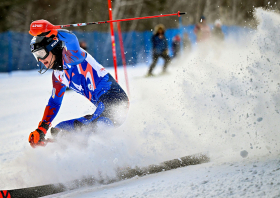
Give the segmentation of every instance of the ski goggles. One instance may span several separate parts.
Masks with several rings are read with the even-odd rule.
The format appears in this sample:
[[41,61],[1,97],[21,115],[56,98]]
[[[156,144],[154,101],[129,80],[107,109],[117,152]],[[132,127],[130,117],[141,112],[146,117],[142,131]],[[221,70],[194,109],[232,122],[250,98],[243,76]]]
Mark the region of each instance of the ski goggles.
[[50,51],[54,49],[59,42],[59,40],[57,39],[55,40],[53,40],[49,45],[45,47],[41,47],[35,50],[34,49],[34,45],[31,46],[31,49],[32,53],[37,61],[39,61],[39,59],[43,60],[48,57]]
[[43,60],[48,57],[49,53],[49,51],[47,51],[44,47],[42,48],[41,48],[37,50],[32,52],[32,53],[37,61],[39,61],[39,59]]

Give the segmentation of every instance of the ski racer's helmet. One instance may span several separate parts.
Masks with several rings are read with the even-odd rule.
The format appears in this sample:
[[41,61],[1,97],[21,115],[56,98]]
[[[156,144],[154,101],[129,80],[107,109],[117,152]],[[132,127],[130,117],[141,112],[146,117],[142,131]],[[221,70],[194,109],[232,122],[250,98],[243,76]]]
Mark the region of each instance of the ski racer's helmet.
[[[42,74],[43,69],[44,71],[44,67],[43,64],[38,60],[41,59],[43,60],[48,57],[50,51],[56,57],[51,64],[52,64],[52,69],[61,70],[63,70],[62,61],[62,51],[65,43],[59,40],[54,35],[50,37],[40,36],[34,36],[31,41],[30,44],[31,51],[35,58],[39,64],[38,64],[40,67],[40,71],[38,71]],[[49,69],[47,68],[46,67],[44,73]]]

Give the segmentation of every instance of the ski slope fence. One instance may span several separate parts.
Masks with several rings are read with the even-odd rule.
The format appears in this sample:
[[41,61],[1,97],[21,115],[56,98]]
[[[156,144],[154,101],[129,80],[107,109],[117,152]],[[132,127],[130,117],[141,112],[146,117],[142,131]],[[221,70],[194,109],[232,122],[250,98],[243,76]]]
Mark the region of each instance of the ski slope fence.
[[[37,63],[30,51],[30,42],[32,38],[31,34],[26,33],[14,32],[10,31],[0,34],[0,72],[9,72],[17,70],[31,70],[37,68]],[[135,65],[139,63],[150,63],[152,54],[151,51],[152,46],[151,41],[151,37],[154,31],[150,31],[138,32],[134,31],[128,32],[123,32],[122,34],[127,65]],[[85,41],[87,45],[87,51],[101,64],[105,67],[109,67],[113,66],[113,61],[111,45],[111,37],[109,32],[85,32],[73,31],[80,41]],[[180,29],[167,29],[165,34],[168,41],[170,55],[172,56],[171,46],[173,37],[178,34],[187,33],[193,46],[196,41],[196,37],[194,33],[194,25],[187,25],[189,26],[184,26]],[[232,36],[237,40],[239,40],[243,32],[250,31],[246,28],[237,26],[222,26],[223,33],[225,34],[225,38]],[[119,41],[117,32],[115,32],[116,47],[117,55],[117,62],[118,66],[122,66],[121,53]]]

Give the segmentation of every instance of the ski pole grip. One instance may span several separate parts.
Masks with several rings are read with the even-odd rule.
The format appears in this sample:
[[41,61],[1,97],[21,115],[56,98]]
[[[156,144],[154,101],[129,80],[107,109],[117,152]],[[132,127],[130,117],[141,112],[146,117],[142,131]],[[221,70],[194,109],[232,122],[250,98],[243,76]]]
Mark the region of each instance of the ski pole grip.
[[178,13],[178,17],[180,17],[182,15],[187,14],[184,12],[181,13],[179,10]]

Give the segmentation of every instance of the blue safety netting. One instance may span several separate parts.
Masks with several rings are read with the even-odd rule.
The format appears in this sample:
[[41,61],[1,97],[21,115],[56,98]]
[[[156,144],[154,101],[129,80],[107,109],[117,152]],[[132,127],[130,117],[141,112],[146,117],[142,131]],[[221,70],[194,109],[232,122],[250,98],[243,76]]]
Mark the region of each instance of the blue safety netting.
[[[27,33],[10,32],[0,33],[0,72],[10,72],[16,70],[26,70],[37,69],[37,63],[33,55],[31,54],[29,45],[32,38],[32,36]],[[132,31],[122,33],[124,47],[126,60],[127,65],[135,65],[139,63],[148,63],[151,59],[151,50],[152,46],[150,40],[153,33],[152,31],[148,31],[140,32]],[[111,39],[111,34],[102,32],[82,32],[74,31],[80,41],[85,41],[88,47],[87,51],[101,64],[105,67],[109,67],[113,66],[112,48]],[[171,52],[172,39],[175,35],[180,34],[187,33],[192,44],[196,42],[196,37],[193,31],[195,25],[190,25],[188,26],[184,26],[180,29],[167,29],[165,35],[168,40],[169,52]],[[223,26],[222,29],[226,37],[231,35],[237,40],[241,37],[244,32],[248,31],[248,29],[236,26]],[[121,51],[117,32],[115,32],[116,49],[118,66],[122,66]]]

